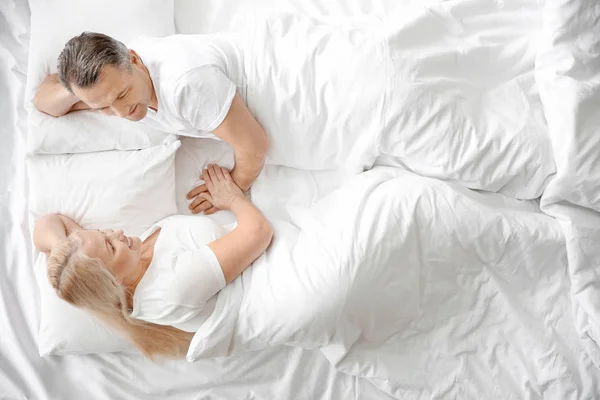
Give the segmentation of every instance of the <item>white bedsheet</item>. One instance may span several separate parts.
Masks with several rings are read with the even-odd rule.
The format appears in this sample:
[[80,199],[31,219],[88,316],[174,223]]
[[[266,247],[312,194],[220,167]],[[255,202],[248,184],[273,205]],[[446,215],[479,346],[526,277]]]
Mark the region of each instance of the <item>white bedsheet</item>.
[[313,399],[317,396],[330,399],[389,398],[369,382],[336,371],[326,359],[316,352],[286,347],[192,365],[183,361],[154,364],[140,357],[122,354],[39,357],[36,342],[39,320],[39,296],[32,269],[32,248],[27,218],[27,187],[25,166],[26,136],[26,116],[23,104],[26,76],[29,21],[29,12],[26,2],[18,0],[0,1],[0,121],[0,135],[2,142],[0,149],[0,242],[2,246],[0,256],[0,399],[62,400],[99,399],[109,400],[150,398],[163,399],[234,399],[241,398],[264,399]]
[[[523,243],[539,250],[548,245],[548,254],[557,255],[556,259],[527,258],[528,251],[514,251],[520,244],[504,231],[496,232],[495,227],[504,226],[506,204],[500,196],[487,196],[480,206],[489,210],[478,215],[473,213],[474,208],[454,211],[467,220],[490,222],[476,227],[491,230],[490,235],[483,234],[466,243],[463,252],[473,244],[494,248],[493,238],[512,239],[506,242],[509,259],[500,264],[504,269],[460,259],[442,276],[434,276],[442,286],[433,293],[447,294],[462,285],[457,297],[459,307],[451,309],[452,302],[425,296],[427,308],[425,316],[440,318],[422,320],[428,330],[418,324],[400,335],[390,359],[373,359],[378,353],[359,346],[350,351],[347,358],[337,360],[336,368],[369,377],[363,380],[340,372],[318,351],[282,346],[256,352],[242,353],[226,359],[201,361],[193,365],[173,361],[159,366],[129,355],[73,356],[38,358],[36,342],[39,299],[32,270],[31,247],[26,221],[27,207],[26,178],[23,159],[25,148],[25,114],[22,106],[27,54],[28,9],[20,0],[0,2],[0,94],[2,98],[0,112],[2,145],[0,149],[0,233],[3,247],[0,262],[0,398],[31,399],[211,398],[296,399],[386,399],[391,392],[398,398],[443,398],[592,399],[600,392],[600,373],[582,346],[571,312],[571,287],[564,261],[564,247],[550,245],[557,237],[557,223],[536,212],[524,219],[513,218],[513,232],[526,233],[530,241]],[[253,198],[270,216],[299,225],[290,215],[311,204],[352,178],[338,173],[305,173],[295,170],[274,167],[266,169],[253,189]],[[223,2],[178,0],[178,27],[183,31],[205,32],[231,27],[254,3],[229,0]],[[398,11],[401,1],[310,1],[294,0],[279,2],[265,0],[257,3],[266,9],[274,5],[310,14],[349,15]],[[180,169],[179,193],[197,178],[199,166],[192,161]],[[451,190],[444,185],[448,198],[479,196]],[[247,332],[236,332],[239,347],[251,342]],[[451,281],[455,270],[474,280]],[[376,370],[372,365],[394,366],[394,371]],[[197,143],[190,142],[181,147],[193,150]],[[394,378],[388,381],[381,380],[382,372]],[[250,326],[252,313],[242,322]],[[573,245],[569,250],[581,255]],[[334,361],[331,347],[327,355]],[[518,265],[527,267],[512,270]]]

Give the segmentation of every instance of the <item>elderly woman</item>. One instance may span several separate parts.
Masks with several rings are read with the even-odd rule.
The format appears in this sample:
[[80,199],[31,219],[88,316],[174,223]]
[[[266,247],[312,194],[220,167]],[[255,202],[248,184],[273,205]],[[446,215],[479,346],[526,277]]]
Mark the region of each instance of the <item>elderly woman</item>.
[[122,230],[87,230],[63,215],[49,215],[37,221],[33,235],[35,246],[48,255],[48,277],[58,296],[73,305],[88,310],[125,335],[147,356],[184,357],[193,335],[213,311],[216,294],[235,278],[266,250],[272,238],[272,230],[269,223],[257,208],[253,206],[234,182],[228,170],[211,164],[202,174],[209,192],[201,194],[218,208],[233,211],[238,224],[230,231],[207,217],[173,216],[158,222],[139,238],[126,236]]

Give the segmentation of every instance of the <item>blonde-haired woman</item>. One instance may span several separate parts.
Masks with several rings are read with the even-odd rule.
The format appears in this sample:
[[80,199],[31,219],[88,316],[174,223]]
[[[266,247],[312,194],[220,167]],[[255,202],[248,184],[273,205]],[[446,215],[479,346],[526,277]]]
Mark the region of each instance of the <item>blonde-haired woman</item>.
[[78,307],[88,310],[125,335],[147,356],[185,357],[193,334],[212,313],[218,291],[234,279],[266,250],[272,238],[272,227],[258,209],[252,205],[233,181],[228,170],[211,164],[203,173],[208,190],[203,196],[218,208],[232,211],[238,223],[231,231],[206,217],[172,216],[157,223],[140,238],[127,236],[120,230],[86,230],[70,219],[61,215],[50,215],[37,220],[34,232],[34,245],[48,256],[48,276],[51,284],[60,298]]

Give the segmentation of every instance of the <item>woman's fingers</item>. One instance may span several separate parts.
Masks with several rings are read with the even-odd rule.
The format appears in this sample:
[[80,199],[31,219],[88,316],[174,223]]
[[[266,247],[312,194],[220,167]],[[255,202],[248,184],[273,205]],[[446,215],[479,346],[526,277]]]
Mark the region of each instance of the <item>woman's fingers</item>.
[[225,180],[231,181],[233,180],[228,169],[221,167],[222,172]]
[[220,180],[217,174],[214,164],[210,164],[208,167],[208,173],[210,177],[210,178],[213,182],[214,183],[218,183]]
[[216,165],[215,167],[215,171],[216,175],[219,180],[219,181],[223,181],[225,178],[223,172],[223,168],[220,166]]
[[213,190],[215,182],[214,181],[211,177],[209,171],[209,166],[206,167],[208,168],[204,170],[203,173],[202,177],[205,182],[207,189],[209,192]]

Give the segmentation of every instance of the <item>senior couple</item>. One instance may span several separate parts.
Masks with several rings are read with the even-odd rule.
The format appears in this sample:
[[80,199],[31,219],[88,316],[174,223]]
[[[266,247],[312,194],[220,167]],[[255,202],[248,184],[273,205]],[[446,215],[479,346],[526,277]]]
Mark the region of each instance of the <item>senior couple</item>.
[[[264,104],[251,110],[246,103],[245,92],[268,93],[268,89],[247,78],[247,71],[271,67],[233,35],[177,35],[160,38],[141,38],[127,45],[101,33],[85,32],[68,41],[58,58],[58,74],[46,76],[33,101],[37,109],[55,117],[82,110],[91,110],[145,124],[166,132],[200,138],[214,137],[227,142],[234,151],[235,166],[230,170],[211,164],[201,173],[204,184],[194,188],[187,194],[192,212],[208,214],[229,209],[237,219],[237,226],[230,232],[204,216],[173,216],[158,222],[140,237],[129,236],[121,230],[87,230],[63,215],[49,215],[36,221],[33,240],[37,248],[48,256],[48,277],[58,296],[72,305],[86,309],[124,335],[148,357],[184,357],[193,335],[212,313],[218,292],[247,268],[267,249],[273,235],[270,224],[244,194],[258,177],[273,147],[286,148],[279,143],[296,143],[287,149],[291,160],[296,152],[309,154],[315,138],[321,135],[332,135],[324,141],[333,145],[328,150],[333,158],[344,159],[346,151],[358,154],[366,169],[380,153],[398,157],[397,150],[375,132],[354,132],[345,119],[360,118],[378,120],[383,130],[394,131],[385,125],[393,122],[383,115],[392,102],[394,80],[389,70],[395,62],[381,53],[378,41],[347,41],[346,54],[361,54],[353,58],[323,55],[329,64],[317,66],[307,81],[331,80],[331,93],[325,98],[310,98],[316,91],[300,86],[296,121],[306,122],[302,125],[276,120],[281,104]],[[310,132],[311,120],[318,115],[303,115],[303,103],[336,102],[332,119],[343,128],[324,132]],[[284,58],[293,59],[293,47],[272,66],[281,74],[294,75],[297,66]],[[349,86],[340,85],[337,76],[369,75],[346,80]],[[365,67],[366,54],[378,54],[382,56]],[[361,99],[358,103],[345,100],[352,97]],[[334,51],[331,46],[319,52]],[[297,106],[286,104],[286,111]],[[376,139],[362,140],[369,135]],[[246,37],[243,43],[253,42]]]

